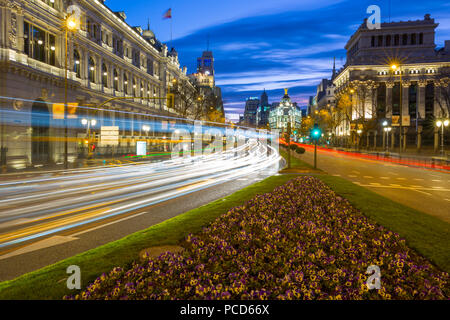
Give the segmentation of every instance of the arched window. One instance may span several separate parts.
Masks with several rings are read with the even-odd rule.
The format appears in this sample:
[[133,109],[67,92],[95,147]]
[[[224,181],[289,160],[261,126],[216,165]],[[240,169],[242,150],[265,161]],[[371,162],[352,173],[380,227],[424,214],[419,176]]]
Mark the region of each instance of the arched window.
[[89,59],[89,67],[88,65],[89,71],[89,75],[88,77],[90,82],[95,83],[96,75],[96,67],[94,59],[91,56]]
[[108,88],[108,71],[106,66],[103,62],[102,67],[102,84],[104,87]]
[[113,72],[114,78],[114,89],[117,91],[119,91],[119,80],[118,73],[116,69],[114,69],[114,74]]
[[76,50],[74,50],[74,54],[73,59],[74,57],[73,68],[73,72],[75,72],[77,77],[80,78],[81,78],[81,69],[80,64],[81,64],[79,52]]
[[128,78],[126,72],[124,75],[124,90],[125,94],[129,94],[128,85]]

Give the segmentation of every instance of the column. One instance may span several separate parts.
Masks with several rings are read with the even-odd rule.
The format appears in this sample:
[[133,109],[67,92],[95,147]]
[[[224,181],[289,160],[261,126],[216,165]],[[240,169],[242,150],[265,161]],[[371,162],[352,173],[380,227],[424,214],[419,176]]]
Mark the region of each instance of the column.
[[417,150],[420,151],[422,146],[422,134],[423,128],[422,124],[421,119],[425,119],[425,102],[426,88],[427,82],[424,80],[419,80],[418,83],[417,100],[418,120],[417,141]]
[[[409,115],[409,92],[410,82],[405,80],[402,84],[402,118]],[[410,120],[409,123],[405,123],[404,124],[403,119],[401,119],[403,127],[402,138],[402,144],[403,142],[402,149],[406,151],[407,141],[407,134],[408,132],[411,124]]]

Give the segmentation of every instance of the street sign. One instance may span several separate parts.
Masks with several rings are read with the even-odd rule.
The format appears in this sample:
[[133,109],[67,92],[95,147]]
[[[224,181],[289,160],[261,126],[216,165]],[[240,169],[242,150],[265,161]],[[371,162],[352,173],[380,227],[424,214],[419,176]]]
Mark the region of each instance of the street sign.
[[101,146],[118,146],[119,144],[119,127],[106,126],[102,126],[101,129],[100,138],[100,142]]
[[392,118],[392,126],[395,127],[399,127],[400,125],[400,116],[393,115]]
[[146,156],[147,154],[147,142],[142,141],[138,141],[136,145],[136,152],[137,156]]
[[410,126],[411,124],[411,118],[408,114],[408,116],[402,116],[402,126]]

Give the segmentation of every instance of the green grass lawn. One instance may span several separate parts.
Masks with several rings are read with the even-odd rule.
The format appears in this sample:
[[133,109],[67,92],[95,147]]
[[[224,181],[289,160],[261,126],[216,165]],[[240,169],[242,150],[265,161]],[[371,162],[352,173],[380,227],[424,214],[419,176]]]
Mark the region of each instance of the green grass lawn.
[[183,241],[188,234],[196,233],[232,208],[241,205],[258,194],[270,192],[277,187],[296,177],[291,175],[280,175],[271,177],[241,190],[229,196],[183,214],[167,221],[131,235],[123,239],[116,241],[67,259],[39,270],[24,275],[16,279],[0,283],[0,299],[61,299],[64,295],[75,294],[67,289],[66,284],[67,275],[66,270],[68,266],[75,265],[80,266],[82,277],[82,290],[103,273],[107,273],[115,267],[121,267],[126,268],[139,259],[140,251],[154,246],[175,245]]

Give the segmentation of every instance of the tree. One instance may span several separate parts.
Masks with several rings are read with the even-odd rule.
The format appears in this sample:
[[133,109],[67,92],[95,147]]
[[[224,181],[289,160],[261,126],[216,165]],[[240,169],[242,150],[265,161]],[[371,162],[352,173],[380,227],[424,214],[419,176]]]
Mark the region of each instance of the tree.
[[189,80],[180,80],[173,84],[170,91],[175,96],[174,103],[174,110],[180,117],[184,118],[188,118],[194,120],[199,120],[203,118],[203,106],[202,102],[199,88],[191,84]]

